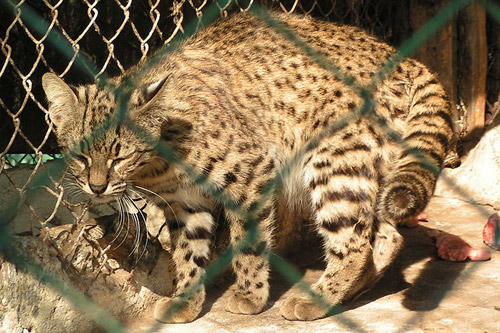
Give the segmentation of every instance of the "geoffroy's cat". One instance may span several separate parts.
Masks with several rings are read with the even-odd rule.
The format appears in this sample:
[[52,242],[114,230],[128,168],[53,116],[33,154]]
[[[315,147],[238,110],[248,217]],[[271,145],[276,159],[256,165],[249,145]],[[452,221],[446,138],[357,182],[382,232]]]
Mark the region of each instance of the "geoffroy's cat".
[[[272,248],[274,225],[288,221],[276,221],[275,201],[279,193],[290,209],[307,209],[323,242],[326,270],[312,288],[332,305],[347,301],[374,283],[397,253],[403,241],[394,227],[398,222],[416,215],[424,209],[433,192],[438,172],[448,151],[453,133],[450,106],[443,88],[425,66],[412,59],[404,60],[370,90],[373,96],[373,109],[363,113],[358,112],[364,102],[357,91],[322,67],[294,42],[251,13],[239,13],[219,20],[182,43],[178,49],[165,55],[141,77],[130,96],[129,117],[137,126],[147,130],[151,137],[171,147],[183,161],[237,203],[243,211],[255,208],[266,186],[301,149],[308,145],[278,188],[270,188],[270,198],[261,205],[256,215],[258,235],[255,243],[234,256],[232,263],[236,280],[226,304],[227,311],[255,315],[263,310],[269,295],[267,250]],[[205,286],[198,286],[183,309],[166,319],[163,315],[177,299],[202,276],[209,257],[214,226],[213,212],[219,199],[209,194],[203,182],[188,176],[184,168],[159,156],[154,147],[127,125],[115,124],[95,140],[86,139],[119,109],[113,90],[93,84],[71,88],[55,74],[46,73],[41,81],[49,102],[49,115],[55,127],[58,141],[63,148],[82,147],[68,162],[72,176],[81,189],[96,201],[109,201],[131,191],[140,192],[164,210],[172,232],[176,234],[173,255],[177,275],[175,294],[157,303],[155,313],[156,319],[172,322],[192,322],[200,313],[205,296]],[[271,17],[362,85],[367,86],[395,50],[357,28],[272,12]],[[295,295],[282,303],[281,312],[289,320],[313,320],[327,315],[327,310],[307,296]],[[245,236],[248,225],[236,211],[226,208],[231,244],[238,244]],[[112,80],[117,84],[128,78],[126,74]]]

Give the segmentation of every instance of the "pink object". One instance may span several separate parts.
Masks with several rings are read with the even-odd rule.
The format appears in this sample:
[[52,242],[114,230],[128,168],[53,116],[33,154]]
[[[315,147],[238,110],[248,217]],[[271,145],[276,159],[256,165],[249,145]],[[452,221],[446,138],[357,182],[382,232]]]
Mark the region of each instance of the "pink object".
[[436,246],[438,250],[438,256],[442,259],[449,261],[465,261],[467,258],[473,261],[488,260],[492,257],[489,251],[481,249],[474,249],[469,244],[459,237],[436,229],[433,229],[428,231],[429,236],[436,240]]
[[410,218],[402,222],[402,223],[404,226],[412,228],[418,226],[420,222],[428,222],[427,215],[423,213],[421,213],[416,216],[417,217]]
[[496,213],[491,215],[488,220],[483,230],[483,240],[485,244],[492,248],[496,250],[500,250],[500,216]]

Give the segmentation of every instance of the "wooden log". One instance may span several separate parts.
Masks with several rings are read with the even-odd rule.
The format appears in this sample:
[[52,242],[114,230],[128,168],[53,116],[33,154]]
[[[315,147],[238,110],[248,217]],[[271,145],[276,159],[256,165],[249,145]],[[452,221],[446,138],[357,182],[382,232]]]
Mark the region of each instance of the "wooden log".
[[[458,96],[456,81],[457,76],[456,63],[456,18],[451,18],[449,22],[433,35],[428,38],[425,43],[418,48],[412,56],[427,66],[430,70],[436,74],[439,80],[444,87],[448,95],[452,110],[452,120],[455,125],[459,117],[458,112],[456,107]],[[413,32],[417,31],[443,8],[448,4],[448,0],[430,0],[426,1],[418,0],[410,0],[410,25]],[[459,159],[457,151],[457,144],[458,136],[454,136],[449,152],[445,160],[445,166],[450,167],[455,167],[459,165]],[[456,126],[455,129],[457,133],[461,130]]]
[[[438,79],[443,85],[448,95],[453,106],[457,104],[456,71],[456,65],[455,48],[456,44],[455,19],[451,19],[449,22],[433,35],[428,38],[426,42],[415,51],[413,57],[422,62],[438,75]],[[445,0],[423,1],[421,0],[410,0],[410,23],[413,33],[417,31],[443,8],[449,2]],[[455,114],[455,121],[458,116]]]
[[485,126],[487,126],[500,111],[500,88],[500,22],[491,16],[488,16],[486,25],[487,35],[487,40],[489,48],[488,53],[489,59],[487,78],[487,99],[492,104],[496,104],[492,107],[487,107],[486,121]]
[[458,57],[458,89],[460,98],[465,108],[465,114],[466,122],[465,127],[467,138],[473,138],[483,133],[485,122],[486,88],[487,66],[487,55],[486,24],[486,16],[484,8],[480,4],[474,3],[463,10],[459,15],[457,25],[458,47],[457,51]]

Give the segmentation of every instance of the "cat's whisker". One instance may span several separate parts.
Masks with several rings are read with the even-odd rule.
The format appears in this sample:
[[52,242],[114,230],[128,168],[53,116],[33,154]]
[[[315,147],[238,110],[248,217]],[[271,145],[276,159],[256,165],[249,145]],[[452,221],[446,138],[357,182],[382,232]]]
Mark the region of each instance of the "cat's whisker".
[[[131,214],[135,227],[135,232],[134,239],[132,245],[132,249],[129,255],[127,256],[129,257],[136,251],[139,241],[141,228],[138,215],[139,214],[138,212],[136,213]],[[129,196],[125,196],[130,206],[138,210],[137,206]]]
[[135,233],[133,245],[131,252],[128,256],[129,258],[132,254],[136,253],[140,245],[141,229],[142,231],[141,224],[141,219],[138,217],[141,216],[142,218],[143,224],[145,221],[145,217],[142,212],[137,206],[136,204],[129,195],[126,195],[125,197],[129,204],[138,211],[136,214],[132,214],[136,228]]
[[[125,223],[127,224],[127,230],[123,238],[120,242],[115,248],[116,249],[120,247],[126,240],[129,232],[130,226],[130,219],[129,215],[126,211],[126,203],[122,197],[119,198],[122,213],[121,224],[122,228]],[[122,233],[123,229],[121,228],[120,232],[117,232],[116,238],[117,237]],[[125,222],[125,218],[127,218],[127,222]]]
[[127,196],[128,200],[131,206],[137,210],[137,213],[133,214],[134,224],[135,222],[135,233],[132,251],[129,255],[130,256],[138,251],[141,241],[140,243],[142,228],[142,223],[146,224],[145,223],[145,217],[133,199],[128,195]]
[[[144,195],[140,192],[133,189],[130,189],[130,193],[131,192],[137,196],[139,200],[141,200],[145,202],[145,204],[140,210],[142,211],[150,201],[148,197]],[[135,203],[135,199],[131,199],[134,201]]]
[[[144,231],[145,239],[145,243],[141,255],[137,258],[136,263],[140,260],[146,251],[147,250],[148,240],[148,233],[146,221],[147,221],[147,218],[143,213],[141,208],[139,211],[142,217],[144,225],[145,225],[145,233]],[[149,201],[148,198],[143,195],[139,192],[132,189],[131,188],[131,192],[132,192],[147,203]]]
[[137,189],[145,192],[145,194],[148,193],[153,195],[157,197],[163,201],[172,213],[174,217],[174,220],[177,224],[177,226],[180,226],[180,223],[174,210],[171,206],[168,201],[165,200],[165,199],[155,192],[140,186],[136,185],[133,186]]
[[[118,217],[118,225],[116,229],[114,238],[113,238],[109,244],[111,245],[112,244],[116,241],[123,230],[124,216],[124,209],[121,202],[121,198],[120,197],[116,197],[115,200],[117,204],[119,214]],[[119,247],[118,245],[115,249]]]
[[[138,262],[145,252],[147,248],[148,242],[148,235],[146,221],[146,217],[143,212],[142,209],[139,209],[139,211],[141,218],[140,222],[144,228],[144,231],[142,232],[144,235],[145,240],[143,250],[142,252],[137,259],[136,262]],[[140,246],[140,236],[143,234],[139,234],[139,240],[138,242]]]
[[[73,200],[81,201],[80,197],[85,197],[85,193],[84,192],[79,185],[75,183],[74,175],[73,177],[66,176],[64,181],[63,181],[62,185],[65,189],[66,190],[67,198]],[[73,179],[68,179],[71,178]]]

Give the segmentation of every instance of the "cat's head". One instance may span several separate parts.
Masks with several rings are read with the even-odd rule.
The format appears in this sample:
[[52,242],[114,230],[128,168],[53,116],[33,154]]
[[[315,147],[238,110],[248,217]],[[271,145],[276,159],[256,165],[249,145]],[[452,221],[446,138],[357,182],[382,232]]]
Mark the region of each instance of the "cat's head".
[[157,157],[151,145],[151,140],[159,137],[161,126],[164,121],[161,117],[162,112],[153,112],[155,108],[154,102],[165,80],[157,81],[134,90],[130,94],[129,112],[131,123],[147,130],[149,137],[149,145],[143,136],[128,126],[111,121],[116,113],[118,108],[115,95],[110,89],[106,89],[94,84],[84,86],[74,87],[67,84],[55,74],[47,73],[42,77],[42,84],[49,103],[49,116],[55,127],[55,131],[59,144],[68,153],[68,164],[75,181],[82,190],[96,201],[107,201],[117,196],[121,196],[132,179],[135,173]]

